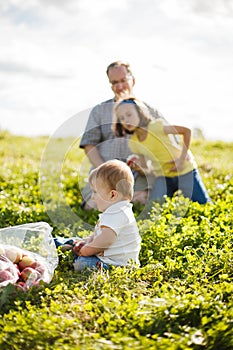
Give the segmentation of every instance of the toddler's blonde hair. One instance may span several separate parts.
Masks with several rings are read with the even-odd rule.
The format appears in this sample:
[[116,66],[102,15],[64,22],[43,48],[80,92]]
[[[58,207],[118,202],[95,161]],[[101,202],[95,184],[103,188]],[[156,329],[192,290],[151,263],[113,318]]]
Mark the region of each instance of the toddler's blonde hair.
[[108,186],[110,190],[115,190],[122,194],[125,199],[132,200],[133,196],[134,177],[131,170],[127,164],[119,160],[115,159],[107,161],[91,171],[88,179],[91,186],[95,184],[98,179],[102,181],[104,185]]

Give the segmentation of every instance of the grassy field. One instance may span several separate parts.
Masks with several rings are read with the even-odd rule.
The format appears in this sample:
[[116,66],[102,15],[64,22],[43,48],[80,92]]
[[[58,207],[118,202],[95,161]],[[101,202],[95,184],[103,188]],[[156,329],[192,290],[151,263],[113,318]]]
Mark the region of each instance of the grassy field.
[[[9,350],[112,349],[154,349],[163,350],[194,349],[233,350],[233,252],[232,248],[233,218],[232,212],[233,198],[233,144],[216,141],[194,140],[191,148],[199,165],[200,171],[213,202],[206,205],[200,205],[178,196],[168,200],[161,206],[154,204],[149,210],[138,206],[134,208],[142,238],[142,249],[140,254],[141,268],[113,268],[108,271],[83,272],[79,273],[72,271],[72,254],[59,252],[59,263],[51,283],[33,287],[27,292],[16,291],[12,284],[0,290],[0,349]],[[7,133],[0,133],[1,154],[0,161],[0,228],[32,222],[44,221],[49,223],[53,228],[52,234],[66,237],[77,234],[84,237],[92,228],[98,215],[97,211],[85,212],[80,208],[81,201],[80,188],[84,185],[89,165],[78,145],[78,141],[73,139],[26,138],[13,136]]]

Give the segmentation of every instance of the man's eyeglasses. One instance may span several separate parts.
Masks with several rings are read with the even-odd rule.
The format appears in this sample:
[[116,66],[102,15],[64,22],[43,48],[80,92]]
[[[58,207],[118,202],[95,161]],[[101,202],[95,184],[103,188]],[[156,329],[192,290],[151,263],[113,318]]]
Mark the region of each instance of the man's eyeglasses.
[[123,84],[128,83],[129,79],[130,81],[131,75],[129,75],[117,81],[116,80],[114,81],[109,81],[110,85],[113,87],[117,85],[118,84]]

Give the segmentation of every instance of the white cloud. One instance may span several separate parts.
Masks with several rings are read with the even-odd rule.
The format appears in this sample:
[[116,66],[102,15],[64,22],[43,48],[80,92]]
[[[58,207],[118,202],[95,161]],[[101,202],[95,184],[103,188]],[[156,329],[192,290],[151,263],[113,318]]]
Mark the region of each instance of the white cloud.
[[221,130],[222,125],[228,125],[223,120],[231,115],[233,107],[231,82],[233,77],[233,43],[232,1],[216,0],[207,1],[161,0],[156,1],[122,0],[111,2],[104,0],[71,0],[67,1],[35,0],[24,2],[17,0],[0,1],[0,42],[1,46],[0,69],[0,127],[5,127],[13,132],[26,134],[51,133],[68,118],[80,111],[112,96],[105,74],[106,65],[117,59],[126,59],[131,63],[136,77],[136,93],[142,98],[159,108],[168,119],[192,125],[196,124],[205,130],[209,137],[226,137]]
[[[212,16],[212,15],[217,16],[231,16],[233,13],[233,4],[232,0],[204,0],[206,1],[198,0],[191,0],[188,4],[190,4],[191,9],[194,13]],[[183,4],[187,5],[187,2],[188,1],[182,0]]]

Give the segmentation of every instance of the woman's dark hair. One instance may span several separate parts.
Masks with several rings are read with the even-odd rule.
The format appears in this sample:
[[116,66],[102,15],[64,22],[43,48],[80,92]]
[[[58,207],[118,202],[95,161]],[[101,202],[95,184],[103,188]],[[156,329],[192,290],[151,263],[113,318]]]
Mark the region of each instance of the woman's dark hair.
[[117,116],[117,111],[120,105],[125,104],[133,104],[135,107],[138,113],[140,121],[138,127],[142,128],[147,126],[152,119],[152,116],[149,111],[147,107],[140,101],[133,97],[131,97],[119,101],[115,106],[113,110],[113,118],[112,129],[114,133],[117,137],[121,137],[126,135],[127,134],[133,134],[134,132],[135,131],[131,132],[125,129],[124,129]]

